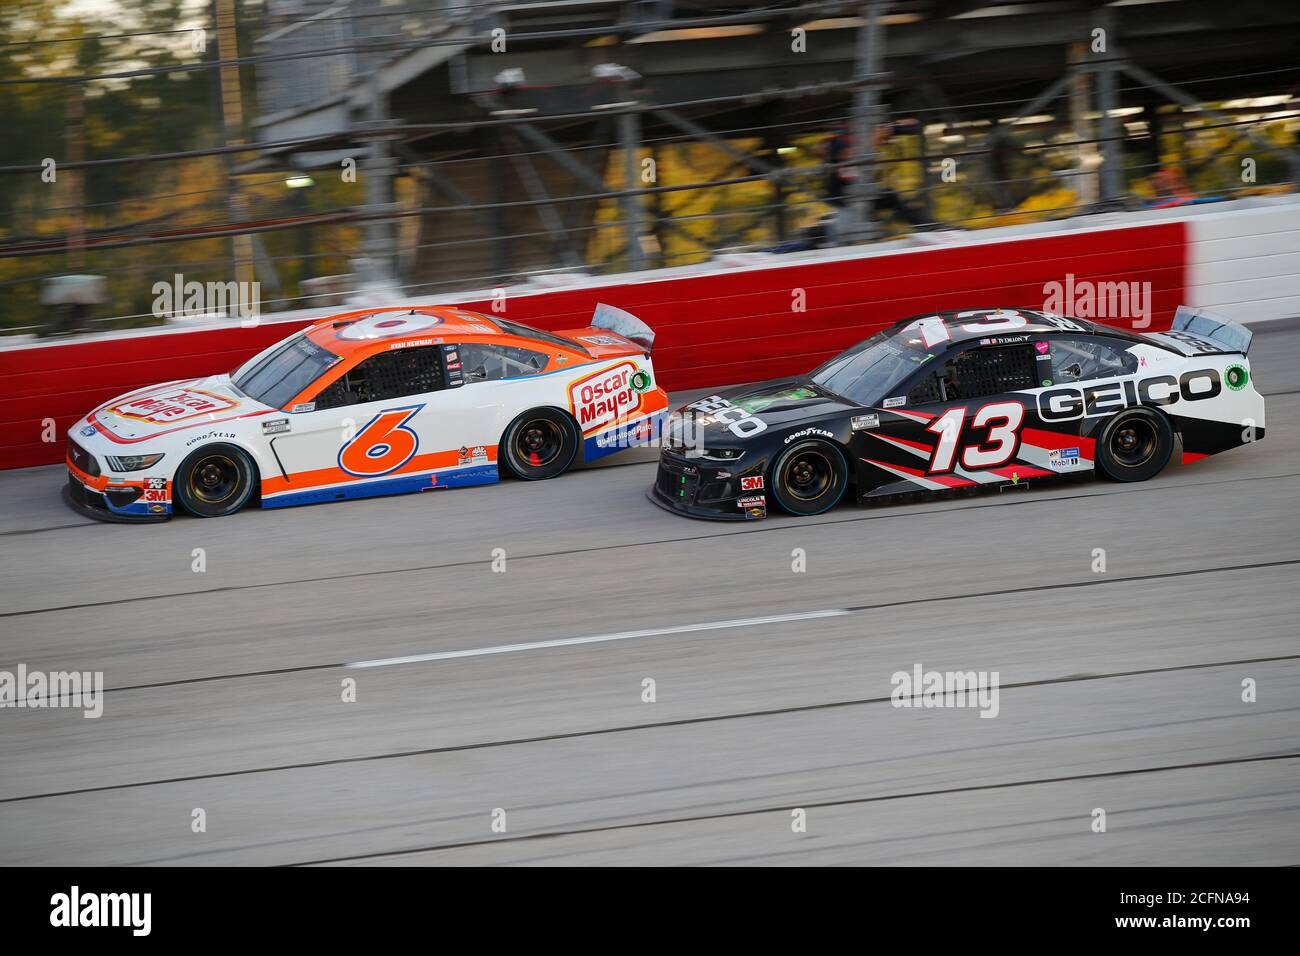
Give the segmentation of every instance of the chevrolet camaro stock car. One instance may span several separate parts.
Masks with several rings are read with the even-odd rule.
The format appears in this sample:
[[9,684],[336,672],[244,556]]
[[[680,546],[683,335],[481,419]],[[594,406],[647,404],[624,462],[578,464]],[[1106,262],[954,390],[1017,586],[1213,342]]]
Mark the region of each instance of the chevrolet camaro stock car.
[[71,427],[66,497],[77,511],[105,520],[166,520],[176,506],[199,517],[228,515],[253,500],[274,507],[496,482],[503,471],[524,479],[554,478],[578,461],[663,439],[658,473],[649,497],[668,510],[693,517],[743,520],[767,516],[768,501],[796,516],[829,511],[852,489],[859,502],[910,493],[998,487],[1094,471],[1117,481],[1146,480],[1166,466],[1179,440],[1185,463],[1264,437],[1264,403],[1249,373],[1250,330],[1203,312],[1180,307],[1169,332],[1139,334],[1035,310],[985,309],[904,319],[800,377],[726,389],[667,415],[668,396],[655,382],[651,353],[655,333],[627,312],[601,304],[588,328],[549,333],[474,312],[442,307],[365,310],[324,319],[257,354],[231,374],[148,387],[110,400]]
[[834,507],[851,488],[858,502],[898,495],[1005,486],[1093,471],[1117,481],[1142,481],[1163,470],[1181,439],[1181,459],[1187,463],[1264,437],[1264,401],[1253,385],[1247,354],[1253,333],[1233,322],[1182,306],[1168,332],[1138,334],[1081,320],[1030,310],[988,309],[906,319],[845,351],[804,376],[729,389],[690,404],[670,415],[663,429],[660,463],[649,497],[664,508],[692,517],[740,520],[765,517],[770,503],[794,515],[815,515]]
[[66,497],[76,510],[99,519],[126,521],[166,520],[176,506],[201,518],[229,515],[256,498],[264,508],[491,483],[505,470],[524,480],[558,476],[580,457],[589,461],[630,445],[654,440],[667,409],[667,395],[656,383],[651,359],[654,333],[631,314],[601,304],[589,327],[553,334],[478,313],[448,307],[373,309],[326,318],[262,351],[231,373],[146,387],[110,400],[69,429]]

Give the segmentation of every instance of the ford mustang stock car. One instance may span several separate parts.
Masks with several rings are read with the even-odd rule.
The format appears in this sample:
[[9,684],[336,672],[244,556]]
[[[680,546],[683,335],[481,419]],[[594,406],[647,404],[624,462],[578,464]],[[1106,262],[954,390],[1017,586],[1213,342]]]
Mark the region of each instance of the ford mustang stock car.
[[75,510],[99,519],[125,521],[167,520],[176,506],[201,518],[228,515],[255,499],[270,507],[492,483],[503,469],[522,479],[547,479],[561,474],[581,455],[585,461],[656,439],[669,399],[656,382],[650,355],[655,334],[632,314],[601,304],[588,327],[555,334],[453,307],[384,308],[352,312],[323,319],[262,351],[232,373],[145,387],[106,402],[70,428],[66,460],[69,476],[64,495]]
[[815,515],[831,509],[852,489],[858,503],[899,495],[1006,486],[1090,472],[1118,481],[1142,481],[1159,473],[1171,458],[1180,437],[1182,462],[1190,462],[1264,437],[1264,400],[1254,387],[1247,358],[1252,332],[1237,323],[1181,306],[1168,332],[1139,334],[1040,311],[997,309],[951,312],[904,320],[852,347],[804,376],[728,389],[674,411],[663,428],[659,469],[648,496],[663,508],[693,517],[740,520],[766,517],[769,502],[788,514]]

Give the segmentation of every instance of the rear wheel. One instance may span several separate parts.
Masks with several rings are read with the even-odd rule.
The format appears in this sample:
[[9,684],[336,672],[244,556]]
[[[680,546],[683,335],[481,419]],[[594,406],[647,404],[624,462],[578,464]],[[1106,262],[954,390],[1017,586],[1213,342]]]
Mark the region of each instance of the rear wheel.
[[572,419],[556,409],[538,408],[526,412],[515,419],[507,429],[501,443],[499,458],[513,475],[526,480],[543,480],[561,475],[572,463],[578,451],[578,433]]
[[784,510],[794,515],[807,516],[819,514],[828,510],[840,501],[848,485],[848,469],[842,452],[835,446],[819,440],[812,440],[797,444],[781,453],[772,467],[770,487],[777,504]]
[[187,457],[178,471],[174,483],[174,499],[184,510],[198,517],[217,517],[232,514],[244,506],[252,496],[255,485],[255,468],[247,453],[233,445],[217,443],[200,447]]
[[1097,439],[1096,466],[1099,473],[1112,480],[1129,482],[1147,480],[1161,471],[1167,464],[1172,454],[1174,443],[1173,430],[1167,418],[1159,412],[1148,408],[1133,408],[1117,414],[1105,425]]

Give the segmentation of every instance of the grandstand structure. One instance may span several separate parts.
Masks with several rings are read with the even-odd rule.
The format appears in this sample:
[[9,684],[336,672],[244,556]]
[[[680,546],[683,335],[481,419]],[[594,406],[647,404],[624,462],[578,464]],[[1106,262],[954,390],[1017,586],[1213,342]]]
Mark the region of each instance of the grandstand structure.
[[[258,152],[239,171],[329,174],[351,159],[365,184],[365,259],[377,273],[416,287],[478,286],[546,272],[631,271],[689,261],[761,234],[772,244],[791,241],[824,207],[828,178],[840,174],[847,188],[828,241],[842,244],[875,238],[892,216],[882,211],[882,128],[911,139],[907,198],[918,218],[943,224],[930,199],[950,158],[966,182],[984,183],[995,207],[1014,206],[1018,151],[1076,142],[1077,161],[1061,172],[1080,199],[1067,215],[1121,205],[1136,177],[1159,169],[1161,136],[1207,120],[1206,100],[1238,104],[1207,119],[1251,136],[1260,105],[1293,102],[1299,5],[1261,0],[1224,4],[1194,0],[1036,0],[1008,3],[949,0],[742,3],[732,0],[548,0],[496,3],[467,0],[272,0],[270,30],[255,43]],[[685,144],[716,160],[670,181],[660,176],[665,152]],[[705,235],[665,207],[688,191],[713,225]],[[1255,137],[1283,181],[1300,181],[1295,153]],[[838,156],[809,148],[809,143],[840,135],[848,145]],[[742,202],[725,190],[748,186]]]

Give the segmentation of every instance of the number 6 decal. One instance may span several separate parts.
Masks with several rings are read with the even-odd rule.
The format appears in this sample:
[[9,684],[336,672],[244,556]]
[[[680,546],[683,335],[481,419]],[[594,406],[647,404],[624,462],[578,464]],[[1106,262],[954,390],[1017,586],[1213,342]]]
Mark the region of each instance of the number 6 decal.
[[382,411],[340,448],[338,459],[339,467],[349,474],[360,477],[377,477],[394,472],[411,460],[419,446],[418,434],[405,424],[424,406],[418,405]]

